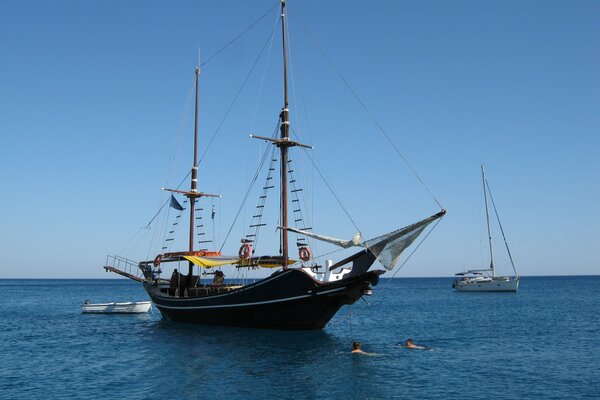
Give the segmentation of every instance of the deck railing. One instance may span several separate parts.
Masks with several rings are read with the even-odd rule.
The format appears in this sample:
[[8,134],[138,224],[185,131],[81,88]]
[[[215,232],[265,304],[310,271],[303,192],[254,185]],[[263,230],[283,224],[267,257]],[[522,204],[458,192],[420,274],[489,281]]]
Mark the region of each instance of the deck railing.
[[144,278],[142,271],[138,267],[138,262],[119,256],[114,256],[108,255],[106,260],[105,269],[108,271],[117,273],[135,280],[140,280]]

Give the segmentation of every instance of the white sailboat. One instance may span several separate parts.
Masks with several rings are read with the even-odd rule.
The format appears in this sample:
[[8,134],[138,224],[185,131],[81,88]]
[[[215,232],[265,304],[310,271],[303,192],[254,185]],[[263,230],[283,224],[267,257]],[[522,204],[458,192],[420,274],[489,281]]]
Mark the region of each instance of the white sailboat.
[[[486,269],[475,269],[455,274],[457,278],[453,283],[452,287],[458,291],[481,292],[517,292],[520,279],[515,267],[509,247],[490,191],[485,174],[483,164],[481,167],[483,186],[489,247],[490,257],[490,266]],[[498,222],[514,272],[514,276],[498,276],[496,275],[491,233],[488,205],[488,195],[489,193]]]

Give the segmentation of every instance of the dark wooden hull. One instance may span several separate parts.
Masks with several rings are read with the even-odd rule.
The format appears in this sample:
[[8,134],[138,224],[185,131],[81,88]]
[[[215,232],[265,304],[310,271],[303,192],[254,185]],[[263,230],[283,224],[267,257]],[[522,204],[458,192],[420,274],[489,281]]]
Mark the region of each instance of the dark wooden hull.
[[229,292],[198,297],[175,297],[161,292],[159,288],[148,283],[144,285],[154,303],[164,318],[172,321],[242,327],[293,330],[316,330],[324,328],[327,323],[343,305],[355,303],[371,285],[376,285],[382,271],[369,271],[347,279],[329,283],[323,283],[316,281],[300,269],[288,269],[252,284]]

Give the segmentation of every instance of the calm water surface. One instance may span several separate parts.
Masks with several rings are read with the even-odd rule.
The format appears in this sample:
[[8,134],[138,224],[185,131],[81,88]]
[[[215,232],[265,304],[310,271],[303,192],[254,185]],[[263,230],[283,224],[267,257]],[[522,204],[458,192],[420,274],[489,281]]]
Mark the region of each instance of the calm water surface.
[[[323,332],[288,332],[196,326],[162,321],[158,312],[141,315],[82,315],[79,307],[86,298],[96,302],[144,300],[149,299],[139,284],[125,280],[0,280],[0,399],[44,398],[163,399],[180,398],[279,399],[383,399],[396,398],[461,399],[531,399],[600,398],[600,276],[588,277],[523,277],[519,293],[456,293],[451,290],[451,280],[442,278],[382,280],[372,296],[340,311]],[[402,349],[396,344],[409,337],[432,348],[426,351]],[[349,354],[353,340],[362,341],[365,350],[379,354],[367,356]]]

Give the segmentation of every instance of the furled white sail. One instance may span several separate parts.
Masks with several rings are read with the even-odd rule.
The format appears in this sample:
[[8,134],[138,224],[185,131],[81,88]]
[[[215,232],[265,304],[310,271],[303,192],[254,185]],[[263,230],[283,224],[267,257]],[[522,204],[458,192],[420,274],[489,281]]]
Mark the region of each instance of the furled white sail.
[[358,232],[352,239],[348,240],[339,239],[317,234],[312,232],[297,229],[289,227],[287,230],[293,232],[307,236],[312,238],[339,246],[343,248],[348,248],[354,246],[361,246],[361,236]]

